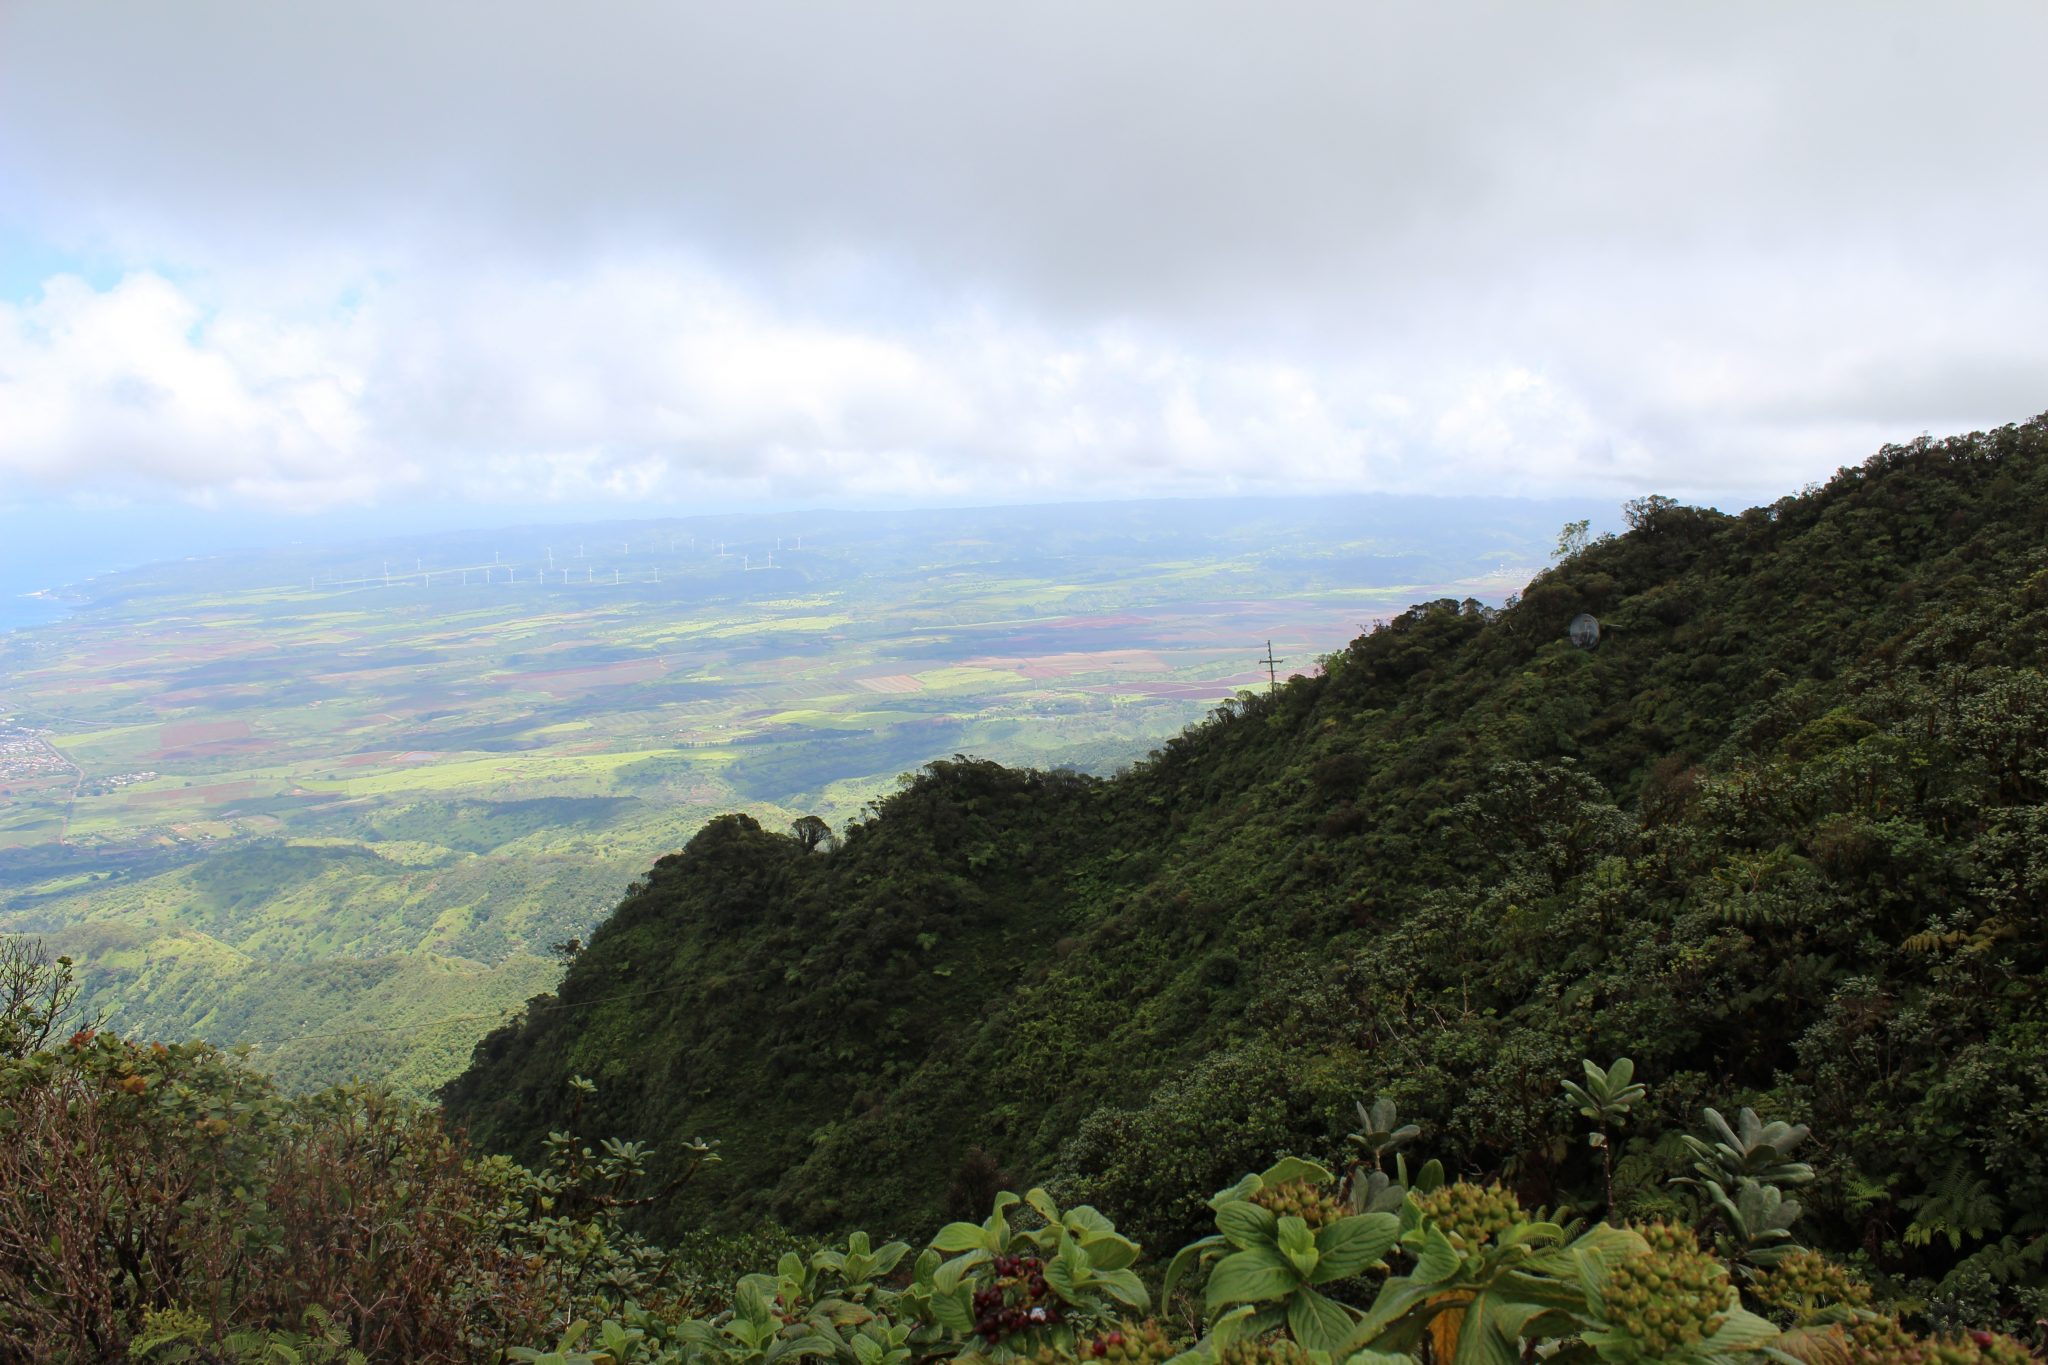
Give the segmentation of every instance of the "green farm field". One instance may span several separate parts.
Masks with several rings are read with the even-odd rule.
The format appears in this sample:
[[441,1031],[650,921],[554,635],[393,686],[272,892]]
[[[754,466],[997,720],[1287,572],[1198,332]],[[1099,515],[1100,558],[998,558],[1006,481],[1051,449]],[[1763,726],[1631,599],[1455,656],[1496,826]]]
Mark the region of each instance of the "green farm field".
[[637,876],[715,813],[743,809],[773,828],[812,814],[841,829],[909,769],[953,753],[1101,772],[1129,763],[1239,689],[1266,685],[1266,642],[1293,673],[1413,601],[1446,596],[1498,601],[1540,564],[1569,509],[1552,503],[1360,499],[1122,504],[910,513],[816,513],[542,528],[178,561],[72,586],[68,620],[0,636],[0,931],[38,934],[85,963],[95,1008],[122,1030],[240,1044],[295,1085],[371,1074],[422,1091],[454,1074],[477,1037],[559,976],[558,944],[581,937]]

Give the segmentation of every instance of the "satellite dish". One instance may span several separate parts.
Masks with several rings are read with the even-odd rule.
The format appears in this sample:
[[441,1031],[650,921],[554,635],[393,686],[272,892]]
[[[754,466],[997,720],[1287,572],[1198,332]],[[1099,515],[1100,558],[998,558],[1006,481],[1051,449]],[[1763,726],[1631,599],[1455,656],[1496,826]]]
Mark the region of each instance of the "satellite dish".
[[1568,627],[1568,633],[1572,643],[1581,648],[1591,648],[1597,645],[1600,637],[1600,625],[1596,618],[1590,614],[1582,613],[1572,619]]

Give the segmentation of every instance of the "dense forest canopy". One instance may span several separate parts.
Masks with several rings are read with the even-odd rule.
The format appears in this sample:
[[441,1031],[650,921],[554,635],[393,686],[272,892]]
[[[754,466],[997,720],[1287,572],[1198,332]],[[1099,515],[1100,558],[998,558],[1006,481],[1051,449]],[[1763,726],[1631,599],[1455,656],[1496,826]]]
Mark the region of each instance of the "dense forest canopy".
[[[655,1232],[774,1219],[801,1230],[910,1229],[968,1210],[1008,1179],[1094,1202],[1148,1242],[1195,1235],[1215,1189],[1285,1153],[1332,1156],[1355,1097],[1389,1095],[1452,1170],[1503,1180],[1530,1204],[1585,1199],[1599,1155],[1571,1138],[1571,1104],[1556,1084],[1583,1057],[1629,1056],[1662,1080],[1612,1152],[1616,1204],[1637,1217],[1670,1213],[1687,1157],[1677,1137],[1708,1103],[1740,1103],[1822,1134],[1805,1203],[1809,1237],[1921,1292],[2005,1313],[2039,1301],[2048,1200],[2048,1056],[2041,1017],[2048,873],[2048,422],[1889,448],[1819,488],[1732,516],[1652,497],[1629,505],[1630,530],[1570,550],[1502,611],[1450,600],[1420,605],[1270,693],[1246,694],[1114,780],[1010,770],[964,757],[923,769],[827,850],[740,816],[721,819],[650,871],[524,1021],[487,1039],[445,1103],[480,1142],[531,1156],[589,1077],[591,1122],[622,1133],[718,1135],[729,1160],[647,1220]],[[1574,646],[1566,627],[1581,612],[1599,618],[1598,646]]]

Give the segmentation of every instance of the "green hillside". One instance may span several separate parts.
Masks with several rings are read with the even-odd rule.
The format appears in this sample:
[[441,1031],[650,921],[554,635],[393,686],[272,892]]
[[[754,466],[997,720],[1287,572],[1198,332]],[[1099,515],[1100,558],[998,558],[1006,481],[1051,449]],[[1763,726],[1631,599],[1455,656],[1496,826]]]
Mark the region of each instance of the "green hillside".
[[[1596,1171],[1556,1083],[1585,1057],[1629,1056],[1660,1081],[1616,1157],[1616,1203],[1639,1216],[1663,1211],[1702,1103],[1746,1103],[1820,1134],[1804,1235],[1929,1292],[1987,1299],[2040,1293],[2048,1196],[2048,989],[2048,418],[1986,434],[1887,449],[1819,489],[1732,517],[1651,499],[1630,506],[1630,530],[1566,557],[1503,611],[1449,599],[1420,605],[1326,659],[1323,674],[1241,697],[1115,779],[1028,772],[965,759],[927,766],[824,852],[740,815],[715,821],[631,888],[558,987],[484,1042],[445,1103],[481,1142],[531,1157],[577,1103],[585,1130],[723,1140],[726,1161],[653,1218],[662,1233],[712,1218],[911,1230],[963,1213],[1006,1176],[1094,1202],[1148,1244],[1170,1245],[1207,1225],[1206,1197],[1278,1154],[1332,1152],[1355,1098],[1390,1093],[1453,1170],[1500,1174],[1532,1204],[1583,1192]],[[1596,648],[1566,638],[1578,613],[1600,618]]]

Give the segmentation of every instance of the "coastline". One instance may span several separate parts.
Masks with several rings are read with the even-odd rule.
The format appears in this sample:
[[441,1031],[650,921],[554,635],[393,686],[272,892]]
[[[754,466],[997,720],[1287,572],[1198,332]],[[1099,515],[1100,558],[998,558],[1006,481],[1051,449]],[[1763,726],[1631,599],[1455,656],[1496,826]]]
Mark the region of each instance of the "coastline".
[[40,589],[0,596],[0,636],[21,630],[57,623],[70,617],[76,609],[76,604],[65,600],[54,589]]

